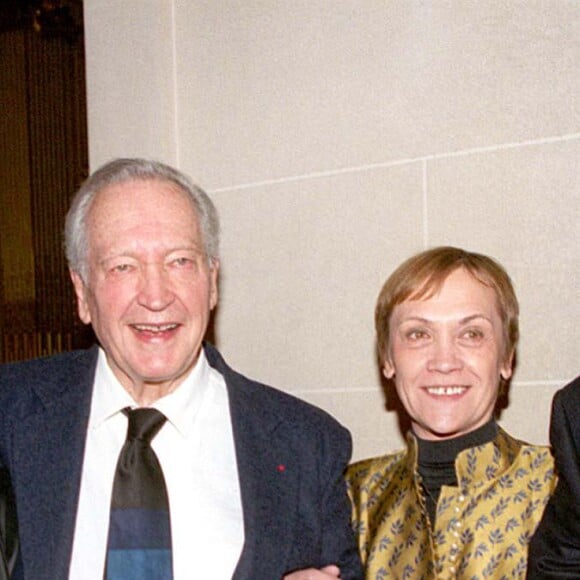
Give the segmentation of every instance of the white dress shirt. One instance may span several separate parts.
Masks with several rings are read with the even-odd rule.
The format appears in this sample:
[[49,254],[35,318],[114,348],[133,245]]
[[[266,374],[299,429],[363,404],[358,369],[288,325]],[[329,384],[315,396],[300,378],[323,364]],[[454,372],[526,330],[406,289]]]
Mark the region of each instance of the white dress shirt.
[[[227,390],[223,377],[211,367],[202,351],[193,371],[174,392],[160,399],[153,405],[167,417],[167,421],[152,443],[163,470],[169,497],[172,537],[174,580],[206,579],[225,580],[232,577],[243,546],[244,539],[242,506]],[[105,565],[111,495],[117,460],[126,437],[128,418],[120,411],[126,407],[137,407],[136,403],[115,377],[106,360],[104,352],[100,350],[98,359],[88,427],[69,580],[102,580]]]

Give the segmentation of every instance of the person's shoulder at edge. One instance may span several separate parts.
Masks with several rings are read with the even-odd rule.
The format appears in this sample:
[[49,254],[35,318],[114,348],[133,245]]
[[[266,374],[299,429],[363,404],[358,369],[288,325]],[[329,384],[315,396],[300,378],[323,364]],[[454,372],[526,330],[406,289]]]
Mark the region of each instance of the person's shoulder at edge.
[[568,383],[557,391],[554,396],[554,401],[558,400],[560,402],[567,405],[570,404],[578,406],[580,405],[580,374],[574,379]]

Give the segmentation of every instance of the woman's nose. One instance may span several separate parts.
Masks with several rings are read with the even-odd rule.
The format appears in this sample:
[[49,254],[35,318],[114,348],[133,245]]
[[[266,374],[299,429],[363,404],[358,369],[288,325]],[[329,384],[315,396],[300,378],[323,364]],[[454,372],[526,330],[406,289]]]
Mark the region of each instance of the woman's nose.
[[454,342],[451,338],[444,337],[436,340],[432,346],[428,363],[428,370],[430,370],[444,373],[448,373],[462,368],[463,364],[459,347]]

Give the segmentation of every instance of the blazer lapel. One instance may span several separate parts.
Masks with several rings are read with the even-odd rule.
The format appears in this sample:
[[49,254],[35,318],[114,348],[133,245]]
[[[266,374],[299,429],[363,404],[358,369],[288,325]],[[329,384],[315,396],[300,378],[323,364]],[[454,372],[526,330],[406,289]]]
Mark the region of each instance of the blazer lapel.
[[290,427],[277,417],[271,415],[265,403],[262,391],[257,392],[255,386],[245,378],[231,370],[215,350],[211,354],[205,346],[211,364],[224,376],[228,390],[230,410],[234,436],[243,510],[245,539],[243,549],[233,577],[234,580],[253,580],[257,578],[274,578],[280,576],[279,571],[287,560],[291,548],[298,502],[298,493],[300,482],[300,465],[296,464],[296,452],[288,447],[289,438],[285,435]]
[[235,420],[232,416],[243,508],[245,541],[243,550],[234,576],[235,580],[276,577],[274,571],[288,560],[288,553],[292,545],[292,539],[296,511],[298,507],[299,467],[295,462],[295,454],[279,444],[280,432],[284,430],[282,424],[269,432],[262,430],[259,420],[251,421],[251,408],[246,414],[240,413]]
[[19,523],[26,577],[36,579],[68,578],[79,491],[96,356],[96,349],[89,354],[79,358],[79,365],[69,366],[57,377],[53,376],[35,389],[43,404],[42,410],[27,417],[14,426],[14,467],[15,487],[20,491],[17,499]]

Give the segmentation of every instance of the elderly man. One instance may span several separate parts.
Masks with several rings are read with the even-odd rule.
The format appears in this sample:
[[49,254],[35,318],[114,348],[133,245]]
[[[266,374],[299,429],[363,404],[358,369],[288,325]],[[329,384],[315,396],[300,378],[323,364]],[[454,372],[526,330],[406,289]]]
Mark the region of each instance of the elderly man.
[[66,249],[81,321],[92,325],[99,342],[98,348],[3,367],[0,376],[0,465],[9,471],[16,497],[21,550],[14,577],[34,580],[77,579],[222,579],[331,578],[358,578],[360,564],[349,521],[350,509],[342,476],[352,448],[348,432],[323,412],[285,394],[245,378],[230,368],[213,346],[203,343],[211,312],[218,302],[218,218],[211,200],[182,174],[163,164],[141,160],[116,160],[102,167],[85,182],[74,199],[66,220]]

